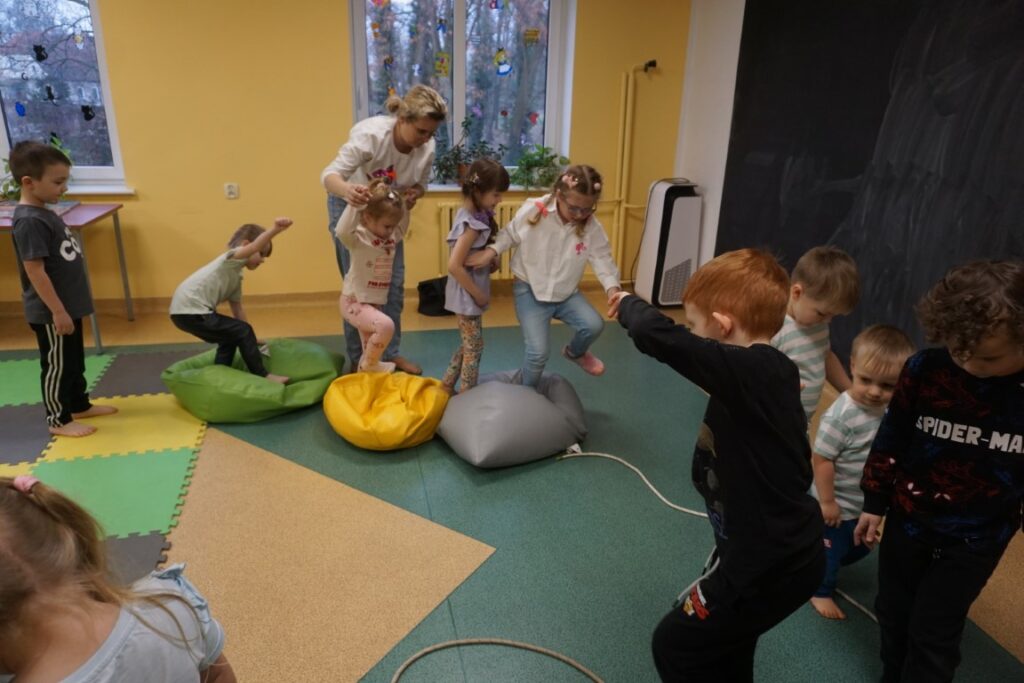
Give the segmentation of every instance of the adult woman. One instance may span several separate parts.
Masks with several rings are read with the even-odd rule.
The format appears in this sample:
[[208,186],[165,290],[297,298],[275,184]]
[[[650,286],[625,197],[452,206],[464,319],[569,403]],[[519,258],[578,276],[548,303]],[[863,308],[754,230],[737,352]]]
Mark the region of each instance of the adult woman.
[[[447,116],[447,107],[441,95],[427,86],[415,85],[401,98],[393,94],[384,105],[389,114],[371,117],[359,122],[351,129],[348,141],[340,148],[336,157],[322,172],[321,180],[328,193],[329,230],[334,244],[337,262],[343,277],[349,271],[350,255],[348,250],[334,235],[334,227],[347,204],[362,208],[369,198],[367,183],[374,177],[387,177],[403,196],[409,210],[424,193],[431,173],[435,150],[434,133]],[[397,369],[413,374],[421,374],[422,370],[417,364],[398,355],[401,333],[400,321],[404,298],[404,241],[397,245],[387,302],[381,309],[394,321],[395,333],[383,355],[383,360],[395,363]],[[347,353],[354,368],[358,366],[362,349],[358,330],[345,322],[344,327]]]

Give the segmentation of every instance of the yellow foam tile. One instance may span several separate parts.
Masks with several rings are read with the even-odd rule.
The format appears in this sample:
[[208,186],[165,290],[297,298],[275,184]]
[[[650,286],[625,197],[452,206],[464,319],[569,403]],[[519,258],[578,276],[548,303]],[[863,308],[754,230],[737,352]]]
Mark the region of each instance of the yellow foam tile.
[[83,423],[91,424],[98,429],[95,433],[86,437],[76,438],[58,436],[44,453],[43,460],[51,461],[125,453],[198,447],[205,430],[205,423],[184,410],[171,394],[153,394],[148,395],[94,399],[93,404],[115,406],[119,412],[112,415],[81,419]]
[[205,436],[178,524],[170,533],[169,562],[188,562],[187,574],[209,601],[212,613],[225,627],[228,656],[240,681],[357,681],[367,672],[492,554],[492,547],[291,462],[213,428]]
[[14,464],[0,464],[0,477],[13,477],[30,474],[32,470],[38,461],[30,462]]

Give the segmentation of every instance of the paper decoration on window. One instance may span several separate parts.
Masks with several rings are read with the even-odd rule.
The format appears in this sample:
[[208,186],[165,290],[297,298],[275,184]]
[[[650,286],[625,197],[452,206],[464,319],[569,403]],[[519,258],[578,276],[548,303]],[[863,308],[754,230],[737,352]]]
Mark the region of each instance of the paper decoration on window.
[[418,36],[418,24],[411,24],[409,27],[408,33],[410,40],[415,40]]
[[420,77],[422,69],[420,63],[416,63],[412,65],[412,69],[414,77],[418,79]]
[[95,113],[93,109],[90,105],[82,105],[81,110],[85,121],[89,121],[95,118]]
[[40,45],[33,45],[33,50],[35,54],[35,60],[39,62],[45,61],[48,56],[47,52],[44,46]]
[[436,28],[437,33],[438,32],[439,36],[443,38],[446,33],[447,29],[447,25],[446,21],[443,17],[439,17],[437,21]]
[[446,78],[449,77],[450,71],[450,55],[445,52],[437,52],[435,55],[434,67],[435,75],[442,78]]
[[387,92],[389,97],[398,95],[397,94],[397,92],[394,86],[392,85],[393,86],[389,86]]
[[394,59],[392,55],[386,55],[383,60],[383,66],[386,71],[391,71],[394,65]]
[[56,97],[55,93],[53,89],[50,85],[45,85],[46,95],[46,99],[51,102],[56,106]]
[[84,43],[85,39],[83,35],[77,33],[73,35],[73,41],[79,50],[84,49]]
[[539,112],[530,112],[527,116],[528,120],[530,121],[531,125],[536,125],[539,118]]
[[471,108],[472,114],[478,118],[481,118],[483,115],[483,111],[479,104],[474,104]]
[[528,28],[523,31],[524,45],[531,45],[539,42],[540,34],[540,28]]
[[374,40],[381,40],[382,37],[380,31],[380,24],[377,22],[372,22],[370,26],[371,26],[372,35]]
[[490,0],[489,5],[490,9],[495,10],[499,10],[507,8],[507,2],[504,0]]
[[26,114],[26,107],[22,102],[18,101],[15,104],[15,111],[19,117],[24,117]]
[[512,67],[508,62],[506,52],[503,47],[499,47],[495,54],[493,61],[497,68],[496,71],[497,75],[502,77],[507,76],[512,72]]
[[507,117],[509,113],[508,110],[504,109],[503,108],[500,112],[500,115],[503,117]]
[[388,0],[371,0],[372,4],[376,7],[381,8],[385,7],[388,3]]

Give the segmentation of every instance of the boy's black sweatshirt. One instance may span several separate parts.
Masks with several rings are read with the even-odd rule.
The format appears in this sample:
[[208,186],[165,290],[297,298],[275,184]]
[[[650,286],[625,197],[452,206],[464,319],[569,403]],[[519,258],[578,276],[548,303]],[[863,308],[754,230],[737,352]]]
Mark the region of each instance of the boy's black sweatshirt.
[[945,348],[933,348],[918,352],[907,361],[866,463],[861,486],[865,493],[864,512],[880,515],[892,510],[903,514],[908,533],[936,546],[966,544],[981,551],[1002,548],[1020,526],[1022,498],[1024,491],[1024,371],[1005,377],[977,378],[956,365]]
[[741,347],[697,337],[636,296],[621,300],[619,318],[640,351],[665,363],[711,395],[693,457],[692,471],[693,483],[704,499],[721,561],[718,571],[739,594],[755,590],[759,578],[801,567],[823,551],[823,521],[818,503],[808,494],[813,478],[805,415],[800,398],[800,380],[796,364],[767,343]]

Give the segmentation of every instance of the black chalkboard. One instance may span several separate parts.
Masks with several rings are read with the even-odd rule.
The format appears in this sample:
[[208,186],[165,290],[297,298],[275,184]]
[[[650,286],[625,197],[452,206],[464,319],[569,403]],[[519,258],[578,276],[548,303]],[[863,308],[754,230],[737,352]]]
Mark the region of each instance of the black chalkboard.
[[746,0],[733,115],[716,249],[716,254],[746,246],[768,247],[790,268],[804,251],[818,244],[834,244],[855,258],[861,275],[862,298],[855,312],[832,322],[833,347],[845,361],[852,338],[862,328],[878,321],[899,326],[921,344],[925,340],[912,310],[921,295],[951,267],[975,258],[1024,258],[1024,0]]

